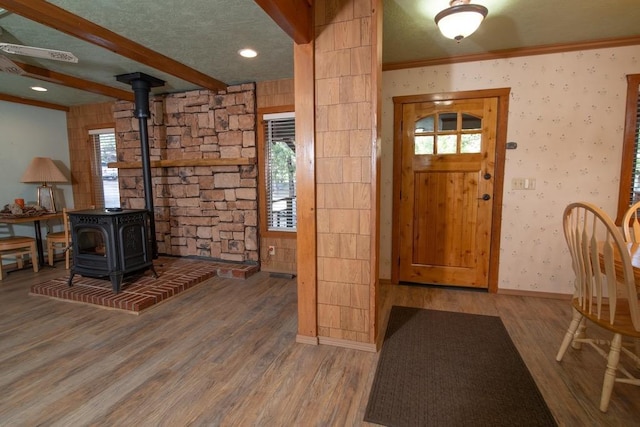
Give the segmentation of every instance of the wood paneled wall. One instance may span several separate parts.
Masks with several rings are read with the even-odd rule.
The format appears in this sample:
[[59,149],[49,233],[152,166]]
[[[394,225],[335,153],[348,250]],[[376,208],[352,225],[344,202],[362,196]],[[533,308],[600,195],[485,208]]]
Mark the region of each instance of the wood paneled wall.
[[281,79],[283,80],[265,81],[256,83],[256,100],[258,109],[263,108],[276,107],[290,105],[294,105],[294,79]]
[[[274,272],[296,274],[297,265],[296,260],[296,236],[294,232],[291,237],[287,238],[276,237],[260,236],[260,258],[261,270],[270,272]],[[284,79],[280,80],[259,82],[256,85],[256,95],[258,114],[263,109],[267,109],[284,106],[293,106],[295,101],[294,94],[294,79]],[[274,246],[276,250],[275,255],[268,255],[268,246]],[[260,218],[261,222],[265,218]]]
[[84,208],[96,204],[93,193],[93,175],[91,171],[91,157],[92,153],[88,133],[90,129],[113,128],[115,124],[113,114],[113,102],[71,107],[67,115],[67,124],[69,141],[70,163],[74,203],[74,208]]

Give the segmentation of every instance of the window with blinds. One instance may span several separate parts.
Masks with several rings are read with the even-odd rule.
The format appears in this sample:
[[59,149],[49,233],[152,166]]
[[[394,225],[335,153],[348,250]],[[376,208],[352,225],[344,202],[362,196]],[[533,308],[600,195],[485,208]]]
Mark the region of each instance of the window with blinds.
[[267,230],[272,231],[282,231],[295,232],[297,223],[296,214],[296,166],[295,143],[295,114],[291,113],[283,113],[265,114],[263,118],[264,140],[264,172]]
[[617,218],[616,222],[620,226],[623,215],[633,203],[640,201],[640,92],[640,74],[634,74],[632,75],[627,75],[627,92],[625,122],[621,168]]
[[629,206],[640,200],[640,152],[639,148],[640,112],[640,105],[639,86],[637,80],[635,83],[634,110],[628,118],[631,122],[629,132],[631,133],[630,137],[633,143],[632,174],[631,191],[629,195]]
[[114,129],[96,129],[89,131],[92,151],[92,158],[91,165],[94,179],[93,184],[93,189],[95,204],[98,207],[120,207],[120,200],[118,178],[118,169],[108,167],[108,163],[117,161],[116,148],[116,141]]

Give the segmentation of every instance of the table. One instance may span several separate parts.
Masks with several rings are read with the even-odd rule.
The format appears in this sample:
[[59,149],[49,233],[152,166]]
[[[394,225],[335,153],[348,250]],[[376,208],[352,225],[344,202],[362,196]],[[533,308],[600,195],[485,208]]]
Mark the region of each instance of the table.
[[63,212],[56,212],[54,213],[49,213],[41,215],[27,216],[0,216],[0,223],[15,224],[20,224],[33,222],[34,226],[38,255],[38,261],[39,267],[43,267],[45,265],[44,258],[44,254],[42,234],[40,221],[46,220],[63,218]]

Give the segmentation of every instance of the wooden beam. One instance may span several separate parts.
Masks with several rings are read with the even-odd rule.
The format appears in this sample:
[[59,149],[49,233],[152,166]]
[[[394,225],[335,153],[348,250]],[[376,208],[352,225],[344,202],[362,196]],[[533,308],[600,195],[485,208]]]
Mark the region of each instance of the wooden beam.
[[23,76],[53,83],[90,92],[114,98],[133,102],[135,98],[133,92],[115,88],[98,83],[67,75],[21,62],[12,61],[26,72]]
[[201,87],[213,90],[219,90],[226,89],[226,84],[122,36],[59,7],[43,0],[0,0],[0,7],[15,13],[31,20],[50,27],[85,41],[107,49],[115,53],[197,85]]
[[312,6],[310,0],[254,0],[278,25],[283,30],[298,44],[306,44],[312,41]]
[[0,93],[0,101],[12,102],[44,108],[59,110],[67,112],[71,109],[67,106],[41,101],[24,98],[19,97],[7,94]]

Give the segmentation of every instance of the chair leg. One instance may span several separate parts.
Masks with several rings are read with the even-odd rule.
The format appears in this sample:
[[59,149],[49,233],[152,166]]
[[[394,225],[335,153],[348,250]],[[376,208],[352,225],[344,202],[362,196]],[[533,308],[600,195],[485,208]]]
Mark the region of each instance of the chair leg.
[[569,327],[565,335],[558,352],[556,358],[557,362],[561,361],[565,353],[569,346],[572,342],[575,334],[578,329],[579,325],[581,324],[582,316],[576,309],[573,309],[573,316]]
[[64,249],[65,257],[65,266],[66,270],[69,270],[70,268],[70,253],[71,249],[68,247]]
[[47,242],[47,252],[48,262],[49,266],[54,266],[54,254],[55,256],[54,250],[54,246],[51,242]]
[[600,406],[600,410],[603,412],[607,411],[610,398],[616,378],[616,372],[620,357],[620,351],[622,342],[622,338],[621,334],[615,333],[612,341],[607,361],[607,366],[604,377]]
[[35,241],[30,244],[31,259],[34,272],[38,272],[39,270],[39,262],[37,249]]
[[5,278],[7,274],[5,270],[3,269],[2,262],[2,257],[0,257],[0,281],[4,279]]
[[585,338],[586,336],[586,318],[582,317],[581,321],[576,332],[575,331],[574,339],[572,342],[571,347],[576,350],[580,350],[582,348],[582,344],[581,342],[577,342],[576,339]]

